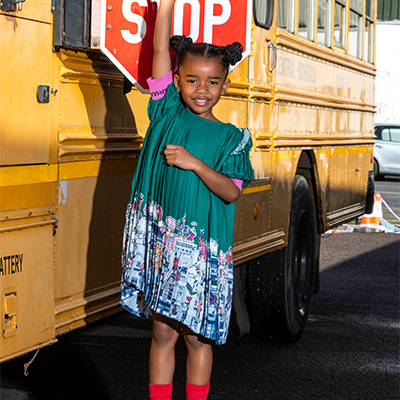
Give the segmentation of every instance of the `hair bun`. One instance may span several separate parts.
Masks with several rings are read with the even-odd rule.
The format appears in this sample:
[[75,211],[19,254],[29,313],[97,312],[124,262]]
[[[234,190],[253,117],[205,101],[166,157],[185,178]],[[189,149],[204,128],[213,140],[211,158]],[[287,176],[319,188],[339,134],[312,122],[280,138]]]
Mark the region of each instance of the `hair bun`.
[[174,35],[174,36],[170,38],[169,42],[171,47],[178,55],[183,52],[186,48],[187,47],[193,43],[193,40],[189,37],[182,35]]
[[243,46],[238,42],[234,42],[233,44],[225,46],[225,54],[226,58],[229,63],[229,64],[233,65],[240,61],[242,58]]

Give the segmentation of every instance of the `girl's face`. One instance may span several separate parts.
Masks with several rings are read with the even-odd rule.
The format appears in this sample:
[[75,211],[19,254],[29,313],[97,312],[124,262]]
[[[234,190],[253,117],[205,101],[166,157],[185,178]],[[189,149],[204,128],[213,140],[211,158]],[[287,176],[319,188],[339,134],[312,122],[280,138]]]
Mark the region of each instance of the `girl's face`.
[[194,56],[187,58],[186,62],[180,66],[178,72],[174,78],[174,82],[178,90],[181,94],[187,108],[197,115],[209,120],[219,122],[214,116],[212,110],[214,106],[219,100],[221,95],[225,93],[229,86],[230,80],[226,78],[226,72],[222,65],[215,59],[206,59],[202,57]]

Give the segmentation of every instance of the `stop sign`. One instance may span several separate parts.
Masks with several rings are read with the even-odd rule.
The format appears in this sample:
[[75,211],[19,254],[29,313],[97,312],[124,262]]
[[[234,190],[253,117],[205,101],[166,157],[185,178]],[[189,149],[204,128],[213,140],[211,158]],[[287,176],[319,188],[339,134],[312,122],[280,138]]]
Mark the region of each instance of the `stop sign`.
[[[128,79],[142,92],[147,92],[148,88],[146,80],[151,76],[153,51],[153,38],[157,8],[157,0],[103,0],[102,7],[101,36],[100,48]],[[194,42],[205,42],[223,46],[237,41],[241,43],[244,47],[242,60],[250,54],[251,42],[252,6],[253,0],[175,0],[172,27],[172,35],[181,34],[191,37]]]

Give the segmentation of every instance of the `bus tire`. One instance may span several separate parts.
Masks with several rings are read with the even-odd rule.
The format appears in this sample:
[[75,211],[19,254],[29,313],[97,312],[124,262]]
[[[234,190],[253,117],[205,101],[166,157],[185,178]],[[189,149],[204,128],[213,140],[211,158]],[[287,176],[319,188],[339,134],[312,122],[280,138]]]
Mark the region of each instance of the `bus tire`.
[[306,179],[296,174],[293,187],[288,236],[288,246],[249,263],[248,283],[249,287],[248,306],[251,324],[251,332],[256,336],[262,339],[276,339],[294,342],[300,339],[309,316],[311,299],[313,292],[314,279],[317,266],[318,240],[316,225],[316,216],[314,204]]

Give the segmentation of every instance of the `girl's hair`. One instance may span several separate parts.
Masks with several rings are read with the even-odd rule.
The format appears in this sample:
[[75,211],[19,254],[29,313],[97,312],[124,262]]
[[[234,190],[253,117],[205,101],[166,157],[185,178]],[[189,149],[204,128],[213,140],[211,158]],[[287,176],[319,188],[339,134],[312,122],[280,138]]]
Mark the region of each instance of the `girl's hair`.
[[200,56],[207,59],[214,58],[219,61],[227,72],[229,69],[229,65],[233,65],[240,61],[242,57],[243,46],[238,42],[234,42],[233,44],[222,47],[216,45],[205,43],[193,43],[192,38],[181,35],[176,35],[170,38],[170,46],[178,54],[178,66],[183,65],[189,56]]

